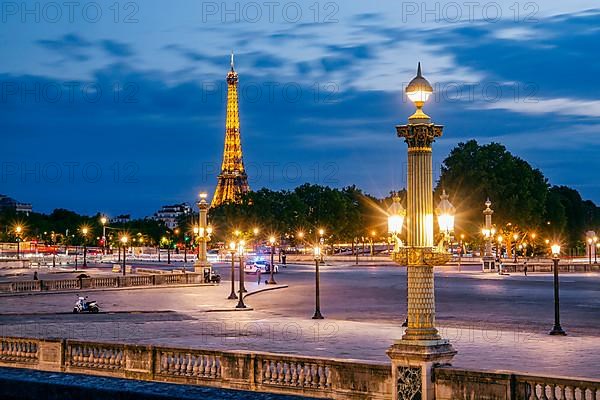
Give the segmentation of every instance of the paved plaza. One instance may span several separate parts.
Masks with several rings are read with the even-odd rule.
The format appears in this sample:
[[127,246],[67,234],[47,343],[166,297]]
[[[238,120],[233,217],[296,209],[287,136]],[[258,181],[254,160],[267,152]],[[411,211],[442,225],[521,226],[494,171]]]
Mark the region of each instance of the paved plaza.
[[[43,294],[0,297],[0,334],[12,336],[63,337],[80,339],[233,350],[237,349],[380,361],[388,361],[385,351],[394,340],[401,337],[406,307],[406,269],[393,266],[326,265],[321,267],[322,311],[326,319],[321,321],[310,320],[314,310],[314,265],[289,265],[276,276],[278,283],[289,287],[252,294],[245,301],[253,310],[233,312],[236,301],[226,300],[230,287],[228,264],[216,264],[215,269],[225,278],[220,286],[103,291],[90,293],[90,298],[98,300],[103,312],[97,315],[74,315],[70,313],[77,294]],[[553,299],[551,274],[510,275],[484,274],[472,266],[457,272],[455,266],[436,269],[437,322],[443,336],[450,339],[458,352],[452,365],[473,369],[501,369],[533,373],[600,378],[600,274],[566,273],[561,275],[561,321],[568,337],[553,337],[546,334],[553,326]],[[259,286],[254,275],[246,275],[249,292],[264,288],[265,274]]]

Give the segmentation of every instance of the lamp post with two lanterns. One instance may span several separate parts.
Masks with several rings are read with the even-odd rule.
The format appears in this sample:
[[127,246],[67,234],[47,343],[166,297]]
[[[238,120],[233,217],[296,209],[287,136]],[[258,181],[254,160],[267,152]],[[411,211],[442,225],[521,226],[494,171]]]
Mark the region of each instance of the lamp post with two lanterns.
[[[392,363],[392,382],[403,382],[402,370],[419,366],[420,398],[432,399],[434,388],[431,382],[432,367],[437,363],[449,363],[456,353],[449,341],[442,338],[435,326],[434,266],[446,264],[452,256],[434,244],[433,170],[432,155],[432,146],[437,137],[442,136],[443,126],[434,124],[429,116],[423,112],[423,106],[433,92],[432,86],[422,75],[420,63],[416,75],[406,88],[406,94],[416,107],[416,111],[408,118],[408,124],[395,127],[399,138],[403,138],[408,147],[408,155],[407,159],[406,246],[399,247],[394,256],[394,261],[407,267],[408,293],[407,299],[408,317],[407,326],[401,340],[395,342],[387,351]],[[391,229],[388,225],[388,230],[399,233],[400,229]],[[389,217],[388,224],[392,221]]]
[[23,231],[23,230],[22,226],[18,225],[15,228],[15,233],[17,245],[17,260],[21,259],[20,258],[20,249],[21,235]]
[[199,253],[197,262],[195,266],[195,272],[204,272],[205,267],[210,267],[207,258],[207,244],[210,240],[212,233],[212,227],[208,225],[207,218],[208,210],[210,206],[208,202],[207,203],[208,194],[204,192],[199,195],[200,199],[197,203],[199,211],[198,240],[199,238]]

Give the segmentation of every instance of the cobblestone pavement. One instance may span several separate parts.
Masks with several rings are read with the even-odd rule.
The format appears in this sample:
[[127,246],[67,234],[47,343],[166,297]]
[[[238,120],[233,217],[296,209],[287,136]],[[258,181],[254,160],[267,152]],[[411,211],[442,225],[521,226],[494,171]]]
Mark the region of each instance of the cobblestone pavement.
[[[206,312],[211,310],[234,307],[235,301],[225,300],[231,287],[228,281],[217,287],[167,288],[93,293],[91,297],[99,301],[104,313],[96,315],[73,315],[69,313],[76,295],[60,294],[0,298],[0,335],[57,337],[177,346],[188,346],[229,350],[239,349],[380,361],[387,361],[385,351],[392,342],[402,336],[401,324],[405,317],[406,278],[405,269],[396,267],[355,267],[323,266],[322,271],[322,310],[326,320],[316,322],[310,319],[314,309],[314,268],[307,266],[289,266],[276,276],[278,283],[289,284],[289,288],[248,296],[245,302],[254,308],[247,312]],[[443,336],[450,339],[458,351],[454,366],[476,369],[501,369],[544,374],[600,378],[600,274],[564,274],[561,278],[562,325],[570,336],[556,337],[546,335],[553,323],[552,278],[550,274],[498,276],[482,274],[471,268],[458,273],[448,267],[437,270],[436,283],[438,323]],[[256,283],[257,277],[247,275],[248,290],[265,287]],[[228,280],[228,268],[224,265],[216,268]],[[24,315],[8,315],[12,313],[28,313]]]

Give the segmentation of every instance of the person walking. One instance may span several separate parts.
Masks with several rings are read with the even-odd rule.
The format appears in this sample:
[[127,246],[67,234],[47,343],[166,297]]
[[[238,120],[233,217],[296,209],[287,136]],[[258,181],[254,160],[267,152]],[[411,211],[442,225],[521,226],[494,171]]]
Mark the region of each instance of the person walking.
[[260,287],[261,281],[261,272],[260,267],[257,272],[257,283]]
[[524,263],[523,272],[524,270],[524,275],[527,276],[528,269],[526,260]]

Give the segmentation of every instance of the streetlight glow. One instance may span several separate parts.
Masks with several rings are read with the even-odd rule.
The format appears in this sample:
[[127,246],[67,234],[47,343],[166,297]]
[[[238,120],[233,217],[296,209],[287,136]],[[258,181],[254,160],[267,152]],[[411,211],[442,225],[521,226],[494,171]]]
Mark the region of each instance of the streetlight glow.
[[273,245],[275,244],[276,240],[277,239],[273,236],[272,235],[269,239],[270,244]]
[[403,207],[400,202],[400,198],[395,192],[393,196],[393,201],[392,205],[388,208],[388,232],[393,235],[399,235],[402,231],[403,227],[404,219],[406,215],[406,211]]
[[435,212],[438,214],[438,221],[439,227],[442,232],[447,235],[451,233],[454,230],[455,214],[456,211],[454,206],[448,201],[449,197],[443,189],[443,193],[439,196],[441,200]]
[[559,244],[553,244],[551,247],[552,254],[557,257],[560,255],[561,247]]

